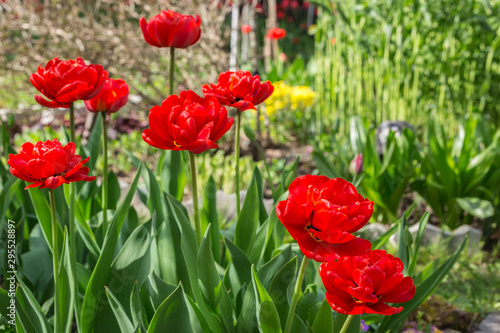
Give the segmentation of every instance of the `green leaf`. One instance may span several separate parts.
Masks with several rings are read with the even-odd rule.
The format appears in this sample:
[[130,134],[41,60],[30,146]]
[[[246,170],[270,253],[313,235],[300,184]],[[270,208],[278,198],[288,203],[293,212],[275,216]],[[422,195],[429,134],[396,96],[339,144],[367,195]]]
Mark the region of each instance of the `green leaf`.
[[65,227],[63,243],[63,249],[61,255],[61,260],[59,270],[59,304],[62,304],[61,309],[60,323],[59,323],[58,327],[64,328],[64,332],[71,332],[73,321],[73,316],[75,292],[75,287],[74,289],[75,282],[71,267],[71,263],[69,249],[68,231]]
[[[96,261],[100,254],[101,250],[90,227],[81,211],[80,206],[77,201],[75,204],[75,213],[76,221],[75,225],[86,246],[90,252],[94,257]],[[64,186],[64,191],[66,203],[69,204],[69,186]]]
[[148,333],[162,333],[167,332],[173,328],[175,328],[175,333],[190,333],[203,332],[199,319],[198,319],[194,310],[185,295],[181,284],[175,290],[160,306],[152,319],[148,329]]
[[170,194],[174,197],[179,201],[182,201],[186,179],[185,178],[184,164],[183,153],[180,151],[175,151],[167,150],[163,159],[161,166],[161,170],[160,175],[162,187],[164,191]]
[[21,279],[16,275],[19,286],[17,287],[15,300],[16,304],[16,323],[18,320],[25,332],[30,333],[30,332],[45,333],[53,332],[53,328],[49,323],[35,297]]
[[109,269],[112,263],[118,238],[118,235],[137,188],[142,166],[141,164],[137,172],[126,196],[121,203],[112,220],[105,238],[102,250],[86,290],[82,306],[81,315],[82,333],[95,332],[94,324],[99,302],[104,302],[102,292],[105,284],[108,279],[111,270]]
[[326,299],[325,299],[322,304],[317,314],[313,324],[312,329],[314,333],[333,333],[333,320],[332,309]]
[[425,212],[423,216],[421,217],[417,234],[414,247],[411,258],[410,265],[408,269],[408,275],[412,277],[415,270],[416,265],[418,256],[418,252],[424,232],[430,216],[429,212]]
[[211,238],[212,242],[211,246],[213,255],[216,262],[220,262],[221,253],[221,249],[219,229],[219,219],[217,211],[217,187],[215,182],[212,176],[210,176],[206,184],[201,215],[202,230],[204,233],[210,223],[211,227]]
[[314,159],[316,166],[318,169],[321,175],[324,175],[330,178],[335,178],[340,177],[340,173],[334,168],[331,162],[327,160],[323,153],[316,150],[312,152],[313,161]]
[[289,302],[290,298],[289,291],[292,284],[295,280],[296,271],[298,270],[297,255],[289,261],[277,272],[272,280],[270,285],[268,289],[269,293],[278,312],[281,322],[281,326],[284,327],[285,326],[289,308]]
[[260,206],[259,201],[259,196],[257,184],[257,180],[253,177],[252,178],[245,199],[243,206],[236,223],[235,236],[235,244],[247,254],[250,252],[252,243],[259,223],[259,210]]
[[102,139],[102,122],[96,119],[94,126],[89,136],[87,144],[85,148],[85,151],[88,157],[90,157],[89,161],[86,164],[87,168],[88,166],[91,172],[94,169],[97,159],[100,155]]
[[[51,214],[50,207],[48,203],[41,190],[37,188],[29,188],[28,190],[39,222],[43,232],[44,237],[50,250],[52,251],[52,237]],[[58,223],[57,229],[58,231],[58,239],[63,239],[63,234],[62,229]]]
[[219,302],[220,302],[221,282],[215,266],[214,260],[211,249],[211,227],[209,224],[201,243],[198,252],[198,279],[200,283],[200,287],[203,295],[208,306],[215,312]]
[[425,301],[438,287],[458,259],[468,240],[467,237],[463,242],[458,250],[435,271],[430,276],[417,286],[414,298],[408,302],[401,304],[403,307],[403,311],[390,317],[385,317],[382,321],[377,330],[378,333],[386,332],[392,329],[399,327],[403,321]]
[[[252,265],[245,253],[236,245],[227,238],[224,238],[225,245],[229,252],[231,260],[231,265],[233,266],[237,276],[238,280],[237,282],[231,281],[233,285],[232,291],[235,295],[237,293],[243,284],[249,285],[252,279],[251,274],[251,267]],[[240,286],[235,290],[235,285]]]
[[276,276],[277,272],[289,262],[292,258],[292,254],[291,245],[289,245],[282,251],[268,262],[260,268],[258,272],[258,276],[264,287],[268,289],[272,281]]
[[[133,287],[130,297],[130,308],[132,316],[133,323],[138,323],[140,328],[141,332],[147,332],[147,328],[149,325],[147,318],[146,313],[141,297],[139,290],[139,286],[137,280]],[[166,295],[169,295],[175,288],[173,285],[173,289]],[[156,310],[156,307],[152,312],[151,317]],[[143,283],[145,283],[149,280],[149,276],[148,279]],[[154,276],[154,270],[152,274]],[[162,298],[165,299],[166,297]]]
[[173,293],[176,287],[166,282],[157,276],[155,272],[153,271],[146,281],[145,280],[140,289],[140,293],[141,299],[144,305],[145,312],[147,313],[148,317],[152,318],[154,314],[163,301],[172,293]]
[[487,200],[482,200],[478,198],[474,197],[468,197],[466,198],[457,198],[455,199],[458,204],[463,210],[476,217],[483,219],[494,216],[495,212],[494,208],[491,202]]
[[407,227],[406,219],[406,215],[404,213],[403,215],[399,226],[398,243],[398,256],[401,260],[403,264],[404,268],[403,271],[405,275],[408,275],[408,271],[407,273],[409,262],[409,247],[405,241],[405,231]]
[[109,289],[105,287],[107,298],[113,312],[118,323],[118,327],[120,328],[121,332],[133,332],[135,328],[127,315],[125,310],[122,305],[119,301]]
[[252,279],[254,290],[256,297],[256,308],[257,314],[259,321],[259,330],[263,333],[273,333],[282,332],[281,328],[280,319],[277,311],[272,299],[269,295],[260,281],[255,270],[255,266],[252,266]]
[[360,154],[364,152],[364,148],[366,143],[366,131],[363,125],[361,118],[357,116],[353,116],[350,121],[350,138],[352,149],[355,154]]
[[116,175],[113,171],[109,171],[108,174],[108,209],[113,210],[115,210],[117,206],[121,196],[121,190],[120,185],[118,179]]

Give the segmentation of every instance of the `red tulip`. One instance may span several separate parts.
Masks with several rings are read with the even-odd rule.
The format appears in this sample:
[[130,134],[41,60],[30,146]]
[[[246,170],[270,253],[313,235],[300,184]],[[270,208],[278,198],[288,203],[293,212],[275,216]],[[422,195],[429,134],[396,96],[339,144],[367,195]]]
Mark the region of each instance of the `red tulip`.
[[199,40],[201,33],[201,20],[199,16],[183,15],[171,10],[165,10],[151,19],[148,23],[145,18],[140,18],[140,25],[145,41],[152,46],[161,47],[186,48],[194,44]]
[[203,92],[205,96],[212,96],[218,99],[221,104],[234,107],[240,111],[244,111],[250,109],[256,109],[256,105],[260,104],[270,96],[273,92],[274,88],[269,81],[262,83],[258,75],[252,76],[250,72],[246,71],[242,71],[232,72],[228,71],[219,75],[217,84],[203,85]]
[[40,104],[49,108],[68,108],[74,102],[80,100],[86,100],[95,96],[100,90],[104,84],[108,74],[100,65],[86,65],[83,59],[79,57],[75,60],[62,61],[56,57],[48,62],[45,67],[39,66],[37,71],[30,76],[31,84],[50,100],[48,101],[41,96],[36,95],[35,100]]
[[294,179],[289,188],[289,195],[287,199],[279,202],[276,208],[277,216],[291,235],[297,242],[304,255],[319,262],[334,260],[342,256],[349,256],[362,255],[371,249],[371,243],[364,239],[351,235],[364,226],[369,220],[373,211],[373,202],[366,199],[359,195],[352,184],[340,178],[330,179],[324,176],[307,175]]
[[100,92],[96,96],[91,99],[84,102],[87,109],[91,112],[103,112],[114,113],[124,106],[128,101],[129,88],[123,79],[114,79],[108,78]]
[[19,154],[9,154],[8,164],[10,165],[10,172],[16,177],[27,182],[33,183],[24,189],[37,187],[54,189],[65,183],[81,181],[93,181],[96,177],[88,176],[89,168],[83,166],[89,159],[89,157],[82,161],[81,156],[75,154],[75,144],[71,142],[64,146],[56,139],[52,141],[48,140],[44,142],[40,141],[34,145],[30,142],[24,143],[21,147]]
[[181,151],[179,150],[186,150],[198,154],[210,149],[218,148],[216,141],[220,139],[231,127],[233,123],[233,118],[228,118],[226,108],[220,105],[216,98],[212,97],[202,98],[192,91],[182,91],[179,96],[173,95],[169,96],[160,106],[156,106],[151,109],[149,115],[149,122],[150,128],[143,131],[142,136],[144,140],[150,145],[160,149]]
[[242,33],[245,34],[249,34],[252,30],[252,26],[250,25],[242,25],[241,28]]
[[286,30],[281,28],[273,28],[269,29],[266,36],[270,39],[273,40],[278,40],[284,38],[286,35]]
[[286,16],[286,13],[284,11],[280,10],[278,10],[277,13],[277,19],[281,20],[282,19]]
[[396,258],[382,250],[374,250],[362,256],[342,257],[337,261],[325,262],[320,265],[319,273],[326,289],[326,298],[333,310],[346,315],[371,314],[391,315],[401,312],[403,307],[392,307],[385,303],[402,303],[411,300],[414,296],[416,290],[412,278],[403,276],[403,264],[400,259]]

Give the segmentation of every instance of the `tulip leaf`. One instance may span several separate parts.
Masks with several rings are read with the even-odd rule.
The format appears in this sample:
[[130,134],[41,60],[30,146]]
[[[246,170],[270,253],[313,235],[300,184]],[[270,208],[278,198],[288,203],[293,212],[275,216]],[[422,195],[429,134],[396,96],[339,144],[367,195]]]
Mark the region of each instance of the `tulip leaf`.
[[260,208],[258,187],[256,178],[252,177],[244,202],[243,206],[236,223],[235,236],[235,244],[246,253],[249,253],[256,233],[259,221],[259,212]]
[[105,288],[108,300],[119,327],[122,332],[133,332],[135,328],[127,315],[125,310],[120,302],[109,289],[110,288]]
[[426,300],[438,287],[458,259],[465,246],[468,241],[467,237],[462,243],[460,247],[457,251],[426,279],[416,287],[416,293],[412,300],[402,304],[403,310],[399,313],[389,317],[385,317],[381,322],[376,332],[386,332],[390,330],[397,331],[397,328],[401,326],[406,318]]
[[[95,121],[93,128],[88,138],[87,144],[84,148],[86,156],[90,157],[88,163],[87,161],[86,165],[90,170],[90,171],[94,170],[95,165],[98,158],[100,154],[102,141],[102,121]],[[93,115],[97,117],[97,114]]]
[[64,328],[64,332],[71,332],[73,321],[73,309],[75,293],[74,287],[75,283],[71,267],[69,248],[68,230],[65,228],[60,264],[58,275],[59,275],[59,304],[62,304],[61,309],[61,315],[59,319],[60,321],[57,327]]
[[201,213],[201,217],[202,229],[203,232],[207,229],[209,224],[211,225],[211,246],[213,255],[216,262],[220,262],[221,254],[221,249],[219,227],[219,219],[217,211],[217,187],[215,182],[212,176],[210,176],[205,186],[205,190],[204,194],[203,205]]
[[162,189],[166,192],[171,195],[179,201],[182,201],[186,179],[185,180],[184,160],[183,151],[176,151],[166,150],[164,154],[163,160],[161,160],[161,167],[160,174]]
[[322,152],[316,150],[312,152],[312,156],[317,168],[318,168],[320,174],[326,176],[330,178],[334,178],[339,177],[339,173],[338,170],[335,170],[331,162],[329,162]]
[[[52,235],[51,214],[50,207],[45,197],[40,189],[36,188],[29,188],[28,190],[39,222],[45,239],[50,250],[52,251]],[[62,229],[58,222],[57,226],[58,234],[58,239],[62,239],[63,235]]]
[[[231,264],[237,276],[238,282],[232,281],[231,282],[233,286],[232,291],[235,295],[240,289],[243,284],[249,285],[251,282],[251,263],[245,253],[236,245],[227,238],[224,239],[227,248],[229,252],[231,260]],[[236,289],[234,288],[237,283],[240,287]],[[228,268],[231,270],[231,267]]]
[[268,262],[261,267],[258,272],[258,276],[263,286],[268,290],[272,281],[275,277],[278,271],[289,262],[292,258],[292,254],[291,245],[289,245],[282,251]]
[[315,333],[329,333],[333,332],[333,320],[332,309],[330,305],[325,298],[317,314],[312,327],[312,331]]
[[291,285],[295,280],[295,275],[298,268],[297,265],[297,256],[295,256],[284,265],[274,276],[268,289],[269,293],[278,312],[281,322],[282,327],[285,327],[289,308],[289,290]]
[[269,295],[260,281],[255,270],[255,266],[252,266],[252,280],[255,294],[256,298],[256,310],[259,322],[259,330],[263,333],[275,333],[282,332],[281,328],[280,319],[277,311],[272,299]]
[[199,319],[198,319],[194,310],[187,298],[180,284],[174,291],[159,307],[152,319],[148,329],[148,333],[162,333],[167,332],[173,328],[175,328],[176,333],[190,333],[203,332]]
[[53,332],[53,328],[49,323],[42,310],[39,304],[34,296],[19,276],[16,275],[18,285],[16,292],[15,302],[16,306],[16,326],[22,328],[26,332],[31,332],[48,333]]
[[[138,284],[136,280],[130,296],[130,310],[132,315],[132,319],[134,323],[138,323],[141,332],[147,332],[147,328],[149,325],[147,318],[146,313],[143,302],[142,302]],[[153,274],[154,276],[154,270],[152,273],[144,283],[146,283]],[[156,309],[152,311],[151,317],[153,315]],[[170,291],[167,295],[171,293]],[[165,299],[166,297],[162,298]]]
[[404,213],[399,224],[399,230],[398,239],[399,237],[398,246],[398,256],[401,260],[403,264],[403,271],[405,275],[408,275],[409,258],[409,246],[405,240],[405,236],[407,228],[406,216]]
[[255,328],[258,326],[258,322],[256,310],[256,298],[254,289],[251,284],[248,289],[246,285],[242,287],[240,292],[244,292],[240,311],[237,320],[237,332],[254,332]]
[[152,318],[154,314],[163,301],[176,289],[176,287],[166,282],[156,275],[157,274],[153,271],[148,278],[145,280],[140,288],[140,295],[147,317]]
[[[83,241],[90,252],[94,257],[97,261],[101,250],[90,227],[82,213],[79,205],[77,201],[75,204],[75,213],[76,221],[75,225]],[[70,198],[69,197],[69,186],[64,186],[64,191],[66,203],[69,203]]]
[[82,306],[81,315],[81,329],[83,333],[91,332],[95,331],[94,323],[97,312],[98,306],[101,302],[105,301],[102,293],[104,286],[110,275],[110,267],[112,263],[118,238],[119,231],[128,211],[137,188],[138,183],[141,172],[142,165],[140,165],[128,192],[125,198],[121,203],[112,220],[105,238],[101,253],[97,262],[86,290]]
[[419,226],[411,258],[410,265],[408,269],[408,275],[412,277],[416,266],[418,256],[418,252],[425,230],[427,224],[429,220],[430,213],[427,210],[421,218],[419,224]]
[[211,227],[209,224],[201,243],[198,252],[198,279],[200,283],[200,288],[208,306],[215,312],[220,301],[221,281],[216,269],[211,249]]
[[121,190],[120,185],[118,179],[116,175],[113,171],[109,171],[108,174],[108,209],[113,210],[115,210],[117,206],[121,196]]

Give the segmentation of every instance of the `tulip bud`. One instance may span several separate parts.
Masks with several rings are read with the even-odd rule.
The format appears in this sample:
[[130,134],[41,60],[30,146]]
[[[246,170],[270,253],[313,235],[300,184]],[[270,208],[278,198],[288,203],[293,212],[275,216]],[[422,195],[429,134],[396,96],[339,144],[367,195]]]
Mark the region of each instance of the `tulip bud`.
[[243,125],[243,130],[245,134],[248,138],[248,139],[252,141],[256,141],[256,135],[254,131],[253,131],[251,127],[246,124]]

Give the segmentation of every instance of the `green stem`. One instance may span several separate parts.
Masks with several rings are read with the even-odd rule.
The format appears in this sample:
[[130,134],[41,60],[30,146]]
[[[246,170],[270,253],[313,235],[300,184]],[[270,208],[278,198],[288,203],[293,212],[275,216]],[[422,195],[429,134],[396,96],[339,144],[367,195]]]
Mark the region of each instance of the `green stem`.
[[169,95],[173,95],[174,91],[174,84],[175,58],[175,49],[176,48],[172,47],[170,49],[170,62],[169,81]]
[[354,317],[354,315],[349,315],[346,319],[342,327],[340,332],[338,333],[343,333],[347,332],[349,326]]
[[102,190],[102,199],[103,221],[103,233],[105,236],[107,231],[108,225],[107,217],[108,203],[108,144],[107,127],[106,116],[106,112],[101,112],[102,126],[103,148],[103,167]]
[[240,149],[240,138],[241,116],[241,111],[237,110],[237,116],[235,134],[235,187],[236,203],[236,207],[237,217],[239,216],[240,212],[240,196],[239,171]]
[[300,296],[302,283],[304,278],[307,266],[309,259],[305,255],[302,260],[294,290],[292,299],[287,318],[287,320],[285,328],[284,333],[289,333],[291,330],[293,321],[295,314],[295,310]]
[[[71,182],[69,186],[70,186],[69,197],[69,240],[71,268],[72,273],[74,277],[75,302],[74,303],[75,314],[77,325],[77,331],[80,332],[80,316],[79,318],[80,310],[80,305],[78,297],[78,290],[76,264],[76,237],[75,214],[76,192],[76,182]],[[76,139],[75,132],[74,109],[74,103],[71,103],[69,108],[70,114],[70,141],[75,143]]]
[[193,202],[194,220],[195,224],[195,228],[198,246],[201,244],[202,236],[201,223],[199,211],[198,193],[197,176],[196,169],[195,156],[193,152],[189,152],[190,161],[191,177],[192,182]]
[[59,326],[61,318],[60,300],[59,295],[59,266],[58,243],[58,223],[56,217],[56,211],[55,194],[54,189],[49,189],[49,195],[51,210],[52,241],[53,264],[54,284],[55,291],[54,304],[54,332],[59,332],[60,330]]

